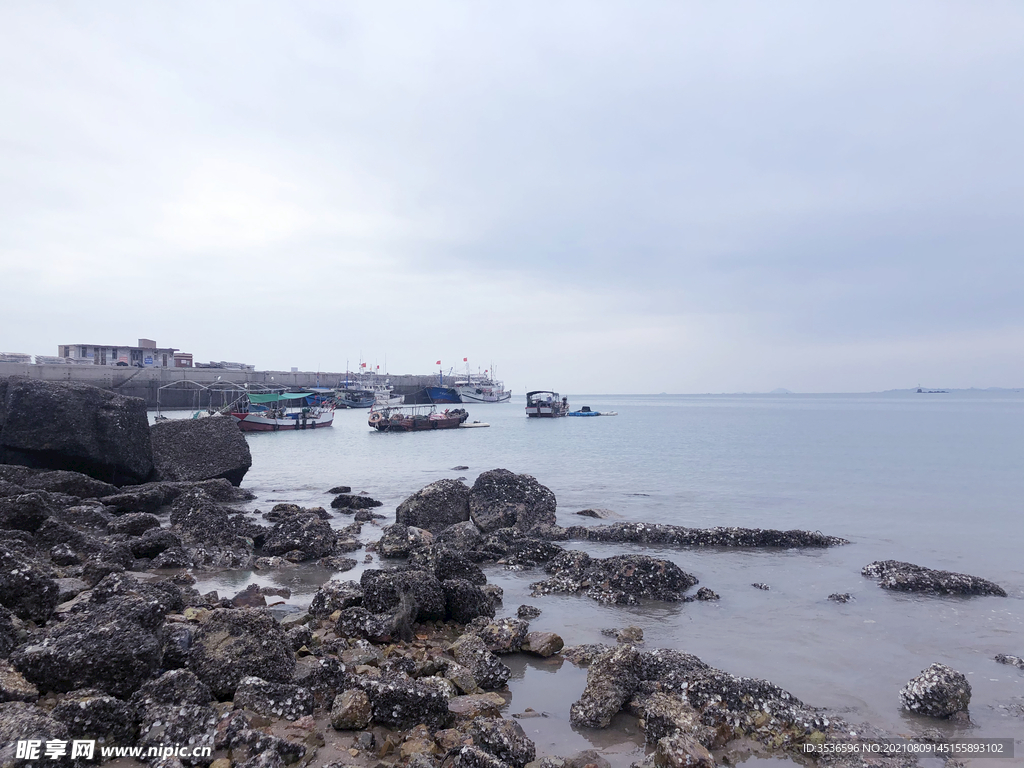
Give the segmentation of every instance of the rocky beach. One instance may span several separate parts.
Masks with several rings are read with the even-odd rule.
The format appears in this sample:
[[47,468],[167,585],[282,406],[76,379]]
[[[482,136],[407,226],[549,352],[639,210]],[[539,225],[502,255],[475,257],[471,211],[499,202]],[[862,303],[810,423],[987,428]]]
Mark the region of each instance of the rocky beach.
[[[646,747],[643,766],[714,766],[767,758],[827,766],[959,765],[959,757],[878,756],[856,746],[948,740],[946,729],[898,733],[807,702],[765,679],[723,671],[680,649],[649,647],[639,626],[608,628],[607,643],[579,643],[571,627],[531,629],[553,594],[602,605],[645,607],[720,600],[722,587],[702,581],[660,553],[676,550],[787,552],[848,546],[844,533],[600,520],[592,525],[567,524],[553,491],[537,478],[498,467],[481,472],[472,484],[453,478],[431,481],[391,509],[337,477],[323,478],[331,504],[264,503],[243,486],[253,460],[246,439],[228,417],[149,422],[143,402],[89,387],[12,378],[0,385],[0,766],[89,763],[69,756],[33,761],[16,756],[17,742],[89,739],[105,745],[210,747],[201,755],[151,757],[150,765],[276,768],[283,765],[442,768],[601,768],[609,763],[598,751],[554,755],[536,746],[522,725],[547,714],[536,710],[510,711],[508,685],[515,659],[561,660],[586,670],[586,688],[564,715],[575,729],[608,729],[616,718],[630,718]],[[1005,599],[1006,587],[976,576],[886,559],[865,564],[861,573],[884,590],[971,600]],[[924,658],[918,675],[891,696],[914,714],[969,727],[972,687],[961,672]],[[288,588],[252,585],[231,594],[197,589],[210,574],[283,571],[311,567],[332,574],[298,610],[287,602]],[[487,576],[496,568],[529,576],[530,601],[513,606]],[[605,556],[587,547],[611,543],[635,549]],[[1020,647],[1007,647],[1000,663],[1020,666]],[[820,598],[845,604],[851,595],[835,593]]]

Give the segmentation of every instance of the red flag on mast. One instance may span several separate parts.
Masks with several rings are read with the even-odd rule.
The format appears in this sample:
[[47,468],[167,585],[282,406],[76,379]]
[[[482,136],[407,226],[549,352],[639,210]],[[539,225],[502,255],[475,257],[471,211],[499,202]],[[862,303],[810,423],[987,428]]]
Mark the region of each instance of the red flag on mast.
[[439,360],[434,364],[441,365],[441,360]]

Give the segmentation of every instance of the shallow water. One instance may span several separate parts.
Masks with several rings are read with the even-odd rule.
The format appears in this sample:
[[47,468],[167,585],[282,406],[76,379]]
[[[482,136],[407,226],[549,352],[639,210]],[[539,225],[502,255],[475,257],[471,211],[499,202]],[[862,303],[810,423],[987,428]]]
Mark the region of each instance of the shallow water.
[[[1024,654],[1024,472],[1024,394],[976,392],[940,395],[632,396],[570,396],[571,405],[618,411],[616,418],[525,419],[522,403],[469,406],[470,418],[488,421],[491,428],[410,434],[381,434],[367,428],[365,411],[339,411],[332,429],[248,436],[254,464],[242,485],[260,496],[249,508],[266,510],[276,501],[328,506],[327,488],[343,483],[382,500],[390,522],[398,502],[434,479],[462,476],[471,484],[479,472],[497,467],[532,474],[556,493],[560,525],[599,523],[571,514],[588,506],[610,509],[618,519],[698,526],[729,525],[817,530],[850,539],[851,545],[825,550],[684,549],[567,543],[600,556],[636,550],[670,559],[721,595],[720,602],[608,607],[578,596],[529,597],[529,583],[543,578],[540,571],[511,572],[489,566],[487,578],[505,588],[504,615],[526,601],[544,610],[531,627],[558,631],[569,644],[607,641],[600,629],[634,624],[644,629],[647,647],[677,647],[731,673],[768,678],[810,704],[832,708],[853,722],[864,721],[908,734],[944,724],[901,712],[897,691],[911,678],[936,660],[966,673],[973,687],[971,736],[1024,737],[1024,673],[991,660],[996,653]],[[509,714],[531,707],[550,716],[520,721],[543,753],[564,753],[594,745],[620,766],[633,761],[640,751],[635,722],[623,715],[606,734],[570,729],[567,708],[585,686],[585,671],[549,662],[515,659]],[[881,590],[858,572],[870,561],[889,558],[978,575],[1003,585],[1010,597],[951,598],[902,595]],[[291,605],[304,605],[329,572],[294,569],[273,573],[220,575],[199,585],[231,594],[251,581],[292,586]],[[825,599],[832,592],[850,592],[855,600],[841,606]],[[753,756],[744,765],[779,764]],[[771,585],[767,593],[749,586],[755,581]],[[359,569],[338,576],[358,579]]]

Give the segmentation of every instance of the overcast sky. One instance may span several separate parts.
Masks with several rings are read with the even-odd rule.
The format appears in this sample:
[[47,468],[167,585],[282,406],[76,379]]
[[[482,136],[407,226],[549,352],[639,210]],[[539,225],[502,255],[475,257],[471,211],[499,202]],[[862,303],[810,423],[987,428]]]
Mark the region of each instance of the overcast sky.
[[431,2],[7,2],[0,2],[0,351],[53,355],[61,343],[130,344],[144,336],[207,360],[238,360],[266,369],[342,370],[362,360],[400,374],[494,363],[510,387],[578,392],[862,391],[914,386],[1024,386],[1024,7],[1022,2]]

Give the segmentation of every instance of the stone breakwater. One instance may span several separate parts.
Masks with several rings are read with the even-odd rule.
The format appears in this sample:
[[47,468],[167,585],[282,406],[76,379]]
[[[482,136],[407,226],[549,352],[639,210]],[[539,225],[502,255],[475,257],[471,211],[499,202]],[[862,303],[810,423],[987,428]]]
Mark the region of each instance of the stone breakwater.
[[[800,755],[803,745],[892,737],[848,724],[800,701],[768,681],[734,677],[678,650],[643,650],[640,631],[619,631],[620,645],[565,649],[560,634],[530,629],[548,594],[562,591],[617,604],[718,598],[706,587],[689,596],[699,580],[669,560],[634,553],[601,559],[563,546],[573,529],[558,528],[554,494],[534,478],[500,469],[482,473],[472,486],[449,479],[425,487],[399,504],[394,523],[366,548],[394,562],[363,571],[358,580],[329,580],[319,588],[307,609],[288,614],[268,611],[265,599],[288,590],[251,586],[231,597],[197,591],[195,573],[212,570],[284,569],[304,562],[339,572],[354,568],[365,525],[376,526],[376,501],[337,485],[335,511],[280,503],[265,513],[243,513],[235,505],[253,498],[226,478],[166,480],[120,485],[72,470],[0,464],[0,767],[21,765],[14,753],[16,740],[90,738],[121,746],[176,743],[211,747],[214,768],[354,765],[379,768],[555,768],[593,763],[592,757],[541,756],[516,719],[505,719],[510,654],[557,655],[589,665],[587,689],[566,715],[579,728],[604,728],[619,711],[637,717],[651,750],[647,764],[711,766],[737,744],[757,743],[766,751]],[[970,694],[945,667],[908,684],[904,705],[940,717],[964,712]],[[536,571],[549,577],[533,585],[538,604],[505,609],[500,588],[489,583],[483,565]],[[759,531],[750,541],[843,541],[804,532]],[[191,452],[216,453],[220,434],[192,432]],[[821,765],[861,765],[849,756],[825,755]],[[346,526],[333,526],[335,514],[362,516]],[[178,758],[160,758],[160,768],[177,768]],[[900,756],[881,765],[912,765]]]

